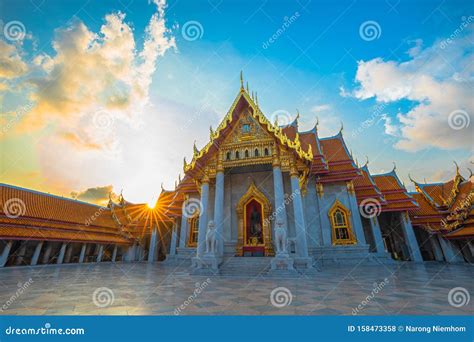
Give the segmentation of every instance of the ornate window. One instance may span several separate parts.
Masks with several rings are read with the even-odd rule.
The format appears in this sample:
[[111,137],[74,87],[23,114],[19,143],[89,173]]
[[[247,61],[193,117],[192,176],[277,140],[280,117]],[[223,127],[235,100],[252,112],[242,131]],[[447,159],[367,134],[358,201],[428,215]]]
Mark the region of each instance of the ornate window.
[[199,217],[199,214],[188,220],[189,228],[189,235],[188,246],[192,247],[197,246],[198,238]]
[[269,151],[268,148],[265,148],[264,151],[264,155],[267,156],[269,155]]
[[226,154],[226,160],[231,160],[231,154],[232,153],[228,152]]
[[245,158],[249,158],[249,151],[247,150],[245,150]]
[[239,159],[240,155],[239,157],[239,151],[236,151],[235,154],[235,159]]
[[257,149],[255,149],[254,154],[255,157],[258,157],[259,155],[259,150]]
[[350,211],[337,199],[329,211],[329,216],[331,224],[332,230],[332,241],[333,245],[340,245],[355,244],[356,242],[352,229],[350,219]]

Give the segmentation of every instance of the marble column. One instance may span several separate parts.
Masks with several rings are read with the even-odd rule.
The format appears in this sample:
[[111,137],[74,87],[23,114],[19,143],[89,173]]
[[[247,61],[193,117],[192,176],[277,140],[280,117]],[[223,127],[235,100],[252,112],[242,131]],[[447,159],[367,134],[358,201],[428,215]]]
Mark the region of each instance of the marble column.
[[350,208],[352,221],[353,229],[355,233],[358,245],[366,245],[366,241],[362,224],[359,208],[356,197],[354,188],[352,182],[347,182],[347,191]]
[[99,245],[98,248],[99,246],[98,250],[99,248],[98,252],[96,262],[99,263],[102,261],[103,253],[103,245]]
[[435,260],[438,261],[444,261],[444,259],[443,254],[438,241],[436,235],[430,235],[429,239],[431,244]]
[[462,257],[461,251],[454,246],[451,241],[445,239],[439,235],[438,236],[438,240],[440,244],[445,258],[447,263],[453,263],[464,262],[463,255]]
[[15,261],[15,265],[21,265],[23,261],[26,254],[26,249],[28,242],[24,241],[23,241],[21,246],[17,253],[17,257]]
[[117,253],[117,247],[118,249],[117,245],[114,245],[114,247],[112,255],[112,260],[110,261],[114,262],[116,261]]
[[62,264],[64,260],[65,250],[66,252],[67,243],[65,242],[63,242],[60,249],[59,255],[57,260],[57,264]]
[[407,212],[402,212],[404,213],[400,213],[400,217],[401,227],[405,238],[409,248],[410,253],[411,261],[419,262],[423,262],[419,246],[410,220]]
[[314,179],[309,178],[307,186],[307,192],[304,198],[306,213],[308,220],[306,223],[308,240],[308,244],[309,248],[314,247],[318,247],[322,245],[322,234],[320,218],[320,207],[319,200],[318,196],[316,192],[316,187]]
[[330,221],[328,213],[332,205],[328,198],[324,193],[324,185],[321,183],[317,183],[316,188],[317,186],[317,193],[319,198],[318,200],[320,204],[319,206],[320,210],[319,216],[321,221],[322,243],[325,246],[332,246],[332,230]]
[[295,225],[296,231],[296,251],[298,256],[305,258],[309,256],[308,250],[305,221],[304,217],[303,204],[301,195],[301,191],[299,183],[298,173],[295,167],[291,172],[291,184],[292,192],[291,196],[293,205]]
[[201,197],[200,201],[201,205],[201,209],[199,220],[198,235],[197,254],[198,259],[203,256],[205,252],[205,247],[206,235],[208,220],[208,215],[207,210],[208,212],[209,190],[209,179],[206,174],[202,180],[201,189]]
[[[186,216],[184,213],[184,204],[183,206],[181,220],[180,236],[179,245],[180,248],[185,248],[187,245],[187,239],[189,234],[188,229],[188,221]],[[183,202],[186,203],[186,202],[187,201]]]
[[285,227],[288,231],[286,207],[285,206],[284,189],[282,171],[281,171],[279,159],[275,159],[273,165],[273,171],[274,193],[274,199],[275,201],[274,206],[274,211],[276,215],[275,221],[280,219],[284,224]]
[[152,233],[150,239],[149,245],[148,262],[151,263],[155,261],[156,250],[157,234],[157,228],[155,225],[152,229]]
[[218,162],[217,169],[215,189],[214,206],[214,220],[216,232],[217,245],[217,249],[216,254],[219,256],[223,256],[224,252],[224,236],[223,232],[224,218],[224,170],[222,165],[221,154],[220,152],[219,157],[220,162]]
[[49,264],[51,252],[52,252],[53,244],[52,242],[47,242],[46,244],[46,248],[44,253],[43,258],[42,260],[43,264]]
[[6,243],[1,256],[0,259],[0,267],[4,267],[6,265],[9,255],[11,248],[13,244],[13,240],[12,242],[11,240]]
[[65,263],[69,263],[71,259],[72,253],[74,247],[73,243],[71,243],[68,245],[68,249],[67,247],[64,261]]
[[378,253],[384,253],[386,252],[384,243],[381,231],[381,229],[377,216],[375,216],[371,218],[369,217],[368,219],[374,239],[376,251]]
[[82,244],[79,260],[78,262],[81,263],[85,262],[84,261],[85,255],[87,244],[85,243],[83,244]]
[[175,222],[174,221],[172,229],[172,233],[170,245],[170,252],[169,254],[174,256],[175,254],[176,256],[177,238],[177,223]]
[[42,241],[40,241],[36,246],[31,262],[31,264],[32,266],[37,265],[42,248],[44,242]]

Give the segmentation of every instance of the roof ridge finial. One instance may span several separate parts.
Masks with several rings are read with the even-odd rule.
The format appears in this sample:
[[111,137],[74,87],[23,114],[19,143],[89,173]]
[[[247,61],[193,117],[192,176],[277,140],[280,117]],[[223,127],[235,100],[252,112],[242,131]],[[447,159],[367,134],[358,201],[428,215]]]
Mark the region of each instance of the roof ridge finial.
[[343,127],[343,123],[341,119],[341,127],[339,133],[340,134],[342,134],[344,126]]
[[162,192],[166,191],[164,188],[164,184],[165,183],[161,182],[161,190]]
[[243,76],[243,72],[241,69],[240,76],[240,91],[242,91],[243,93],[244,89]]
[[416,186],[418,184],[411,176],[410,172],[408,175],[410,181],[414,183]]
[[396,165],[395,161],[391,162],[393,163],[393,168],[392,172],[395,172],[396,168],[397,168]]
[[357,168],[360,168],[357,157],[356,156],[355,161]]
[[259,106],[258,101],[257,91],[256,93],[255,91],[255,99],[257,107]]
[[469,170],[470,174],[468,178],[469,179],[473,176],[473,172],[471,168],[466,168]]
[[369,163],[369,159],[367,155],[365,156],[366,158],[366,162],[364,166],[368,166]]
[[247,80],[246,85],[246,92],[249,93],[249,84]]
[[455,163],[456,169],[456,175],[457,177],[460,173],[459,172],[459,167],[456,161],[453,161],[454,165]]
[[254,100],[254,91],[252,91],[251,96],[252,100]]

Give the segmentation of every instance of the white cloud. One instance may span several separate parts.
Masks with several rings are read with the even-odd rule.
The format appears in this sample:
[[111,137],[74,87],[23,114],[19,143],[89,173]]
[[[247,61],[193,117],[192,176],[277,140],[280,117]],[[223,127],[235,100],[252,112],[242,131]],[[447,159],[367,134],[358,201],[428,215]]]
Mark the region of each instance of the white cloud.
[[381,119],[384,123],[384,130],[386,134],[393,136],[398,136],[399,132],[399,126],[393,124],[392,118],[390,117],[386,114],[382,114],[381,117]]
[[8,44],[0,39],[0,78],[9,79],[13,79],[21,76],[25,74],[28,70],[28,66],[23,60],[18,50],[17,46],[12,44]]
[[29,131],[41,128],[48,124],[54,124],[59,137],[64,139],[76,147],[89,149],[94,147],[107,149],[113,143],[116,137],[113,127],[97,127],[96,112],[101,111],[108,113],[110,121],[123,121],[133,125],[149,101],[149,89],[158,58],[171,48],[175,48],[175,41],[167,28],[164,16],[165,1],[155,1],[158,10],[151,18],[145,30],[145,37],[142,49],[137,48],[132,27],[125,20],[125,14],[119,12],[106,15],[99,32],[92,32],[83,22],[76,20],[67,26],[56,30],[53,45],[55,56],[43,54],[33,57],[33,64],[42,70],[42,76],[27,81],[35,87],[30,96],[36,105],[19,127],[22,131]]
[[[449,123],[449,116],[453,111],[460,110],[466,112],[471,122],[474,114],[474,102],[472,98],[472,90],[474,86],[474,78],[472,62],[473,55],[471,42],[474,37],[472,33],[461,37],[443,50],[438,41],[431,47],[412,53],[413,58],[405,62],[388,61],[378,58],[364,62],[359,62],[356,77],[359,86],[352,92],[352,96],[362,100],[372,98],[385,103],[407,100],[413,101],[414,105],[406,112],[399,113],[397,117],[400,125],[400,140],[394,145],[398,148],[409,151],[416,151],[432,146],[444,149],[471,148],[473,141],[473,123],[459,130],[452,129]],[[385,121],[387,133],[392,131],[394,123]]]
[[313,113],[317,113],[329,110],[332,107],[328,104],[323,104],[321,105],[316,105],[311,108],[311,110]]

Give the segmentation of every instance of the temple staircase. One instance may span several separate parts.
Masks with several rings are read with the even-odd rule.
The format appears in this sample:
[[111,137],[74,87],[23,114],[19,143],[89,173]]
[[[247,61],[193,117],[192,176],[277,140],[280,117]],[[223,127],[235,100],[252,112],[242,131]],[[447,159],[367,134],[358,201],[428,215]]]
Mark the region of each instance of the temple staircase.
[[223,262],[220,266],[220,270],[219,274],[222,276],[249,277],[267,276],[268,272],[270,268],[271,257],[236,257],[234,256],[225,258]]

